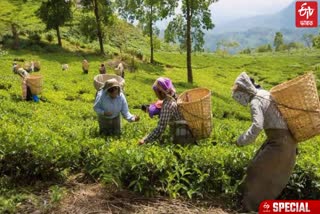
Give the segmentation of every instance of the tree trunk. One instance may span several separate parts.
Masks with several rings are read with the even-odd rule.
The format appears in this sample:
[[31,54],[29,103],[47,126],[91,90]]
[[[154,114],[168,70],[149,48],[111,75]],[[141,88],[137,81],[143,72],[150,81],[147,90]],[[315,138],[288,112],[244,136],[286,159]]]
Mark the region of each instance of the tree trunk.
[[62,47],[62,43],[61,38],[59,26],[57,26],[56,29],[58,41],[58,45],[61,47]]
[[16,24],[12,23],[11,26],[12,33],[14,40],[14,49],[18,49],[19,47],[19,35],[17,31]]
[[96,18],[97,26],[97,34],[99,42],[100,48],[100,53],[104,55],[105,54],[104,52],[103,39],[101,27],[100,17],[98,11],[98,7],[97,0],[94,0],[94,13]]
[[187,58],[187,67],[188,79],[188,83],[193,83],[193,77],[191,63],[191,51],[192,53],[191,44],[191,17],[192,19],[191,10],[191,1],[193,0],[186,0],[187,10],[186,18],[187,20],[187,30],[186,34]]
[[149,34],[150,38],[150,63],[153,64],[154,62],[153,51],[154,53],[153,38],[153,23],[152,21],[153,9],[151,5],[150,12],[150,19],[149,28],[150,28],[149,32],[150,36]]

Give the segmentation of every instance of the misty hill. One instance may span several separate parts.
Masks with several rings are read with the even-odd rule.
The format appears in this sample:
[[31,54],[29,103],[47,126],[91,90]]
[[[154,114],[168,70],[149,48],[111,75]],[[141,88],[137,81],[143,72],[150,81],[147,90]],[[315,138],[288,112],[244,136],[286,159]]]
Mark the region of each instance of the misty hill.
[[284,36],[284,42],[291,42],[293,41],[298,42],[303,42],[302,38],[305,33],[318,34],[319,32],[318,28],[295,28],[295,1],[286,8],[274,14],[257,16],[245,18],[238,19],[234,21],[221,25],[217,24],[215,28],[207,33],[205,39],[206,42],[205,47],[211,50],[215,50],[217,42],[223,39],[229,41],[229,40],[236,41],[240,43],[239,49],[241,49],[249,47],[253,48],[263,44],[273,44],[275,32],[280,31]]

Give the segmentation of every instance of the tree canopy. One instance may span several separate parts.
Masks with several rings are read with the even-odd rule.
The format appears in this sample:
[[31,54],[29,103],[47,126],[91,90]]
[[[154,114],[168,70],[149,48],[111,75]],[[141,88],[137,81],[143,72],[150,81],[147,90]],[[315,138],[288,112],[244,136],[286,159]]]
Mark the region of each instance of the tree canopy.
[[132,22],[136,20],[139,21],[143,28],[145,33],[149,35],[150,39],[150,62],[153,63],[154,61],[153,53],[154,51],[154,42],[153,40],[154,32],[158,30],[154,26],[155,22],[161,19],[163,19],[174,14],[174,9],[177,7],[178,1],[174,0],[118,0],[117,3],[119,14],[124,18]]
[[193,79],[191,63],[191,51],[203,51],[204,39],[204,30],[213,29],[214,25],[211,19],[211,12],[209,6],[213,3],[218,1],[216,0],[182,0],[182,4],[181,9],[182,14],[179,14],[170,22],[166,31],[166,40],[173,42],[177,40],[181,43],[186,43],[179,46],[186,49],[187,53],[187,62],[188,82],[193,84]]
[[37,12],[37,14],[42,21],[46,24],[46,28],[49,29],[47,30],[52,29],[56,30],[57,34],[58,42],[59,46],[62,46],[61,38],[60,33],[59,27],[63,26],[64,24],[72,19],[72,10],[71,12],[72,3],[71,1],[59,0],[48,0],[43,2]]

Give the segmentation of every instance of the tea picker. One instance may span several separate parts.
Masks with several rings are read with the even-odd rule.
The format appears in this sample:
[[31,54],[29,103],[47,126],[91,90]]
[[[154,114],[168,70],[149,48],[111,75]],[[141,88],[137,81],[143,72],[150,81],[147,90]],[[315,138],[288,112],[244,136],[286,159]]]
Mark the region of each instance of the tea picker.
[[[112,76],[104,74],[99,74],[94,79],[94,84],[97,90],[95,101],[93,108],[96,113],[97,113],[99,126],[99,133],[106,136],[115,135],[119,136],[121,133],[121,121],[120,114],[129,122],[136,122],[140,120],[139,116],[133,115],[129,112],[128,105],[124,94],[123,93],[123,85],[115,78],[109,78]],[[97,87],[102,84],[100,88]]]
[[251,126],[237,139],[236,144],[239,146],[245,146],[254,142],[261,131],[265,131],[267,138],[251,161],[247,168],[246,175],[243,185],[243,196],[242,203],[244,211],[257,211],[260,203],[264,200],[276,199],[288,182],[290,176],[295,164],[296,156],[297,141],[288,128],[287,123],[277,107],[276,103],[272,99],[270,92],[262,89],[260,86],[254,84],[248,75],[243,71],[236,79],[232,91],[232,96],[235,101],[244,106],[250,105],[252,120]]
[[22,91],[22,100],[30,101],[39,102],[39,97],[37,96],[41,93],[42,89],[42,75],[38,74],[31,75],[24,69],[14,62],[13,64],[13,68],[12,68],[14,73],[19,75],[21,77]]
[[152,87],[158,99],[163,101],[161,108],[161,111],[158,124],[149,134],[139,141],[139,146],[144,144],[153,142],[160,139],[160,138],[165,131],[166,127],[169,126],[171,131],[171,138],[174,143],[179,144],[190,144],[195,143],[195,139],[192,134],[189,128],[188,124],[187,124],[178,108],[177,101],[177,97],[176,92],[171,80],[165,77],[159,77],[154,83]]

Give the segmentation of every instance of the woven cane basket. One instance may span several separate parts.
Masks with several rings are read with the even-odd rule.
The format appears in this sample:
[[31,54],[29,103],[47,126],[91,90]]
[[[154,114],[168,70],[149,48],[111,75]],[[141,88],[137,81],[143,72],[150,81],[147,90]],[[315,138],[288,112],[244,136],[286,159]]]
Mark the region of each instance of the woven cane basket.
[[125,80],[121,77],[117,75],[109,74],[99,74],[94,77],[94,86],[97,91],[100,90],[100,89],[104,84],[107,80],[115,78],[113,79],[116,79],[119,83],[120,84],[122,91],[124,88]]
[[184,118],[187,122],[190,129],[192,133],[196,139],[203,139],[209,137],[212,130],[212,125],[211,102],[211,90],[204,88],[195,88],[197,89],[192,89],[184,92],[179,96],[177,101],[179,110],[183,115]]
[[279,109],[295,139],[299,142],[301,142],[311,138],[319,134],[320,132],[320,105],[317,90],[315,78],[313,74],[310,72],[306,74],[285,82],[274,87],[270,91],[274,101],[276,102]]
[[29,76],[28,76],[26,80],[27,85],[29,86],[32,94],[34,95],[38,95],[42,92],[43,82],[43,76],[40,74],[33,74]]

